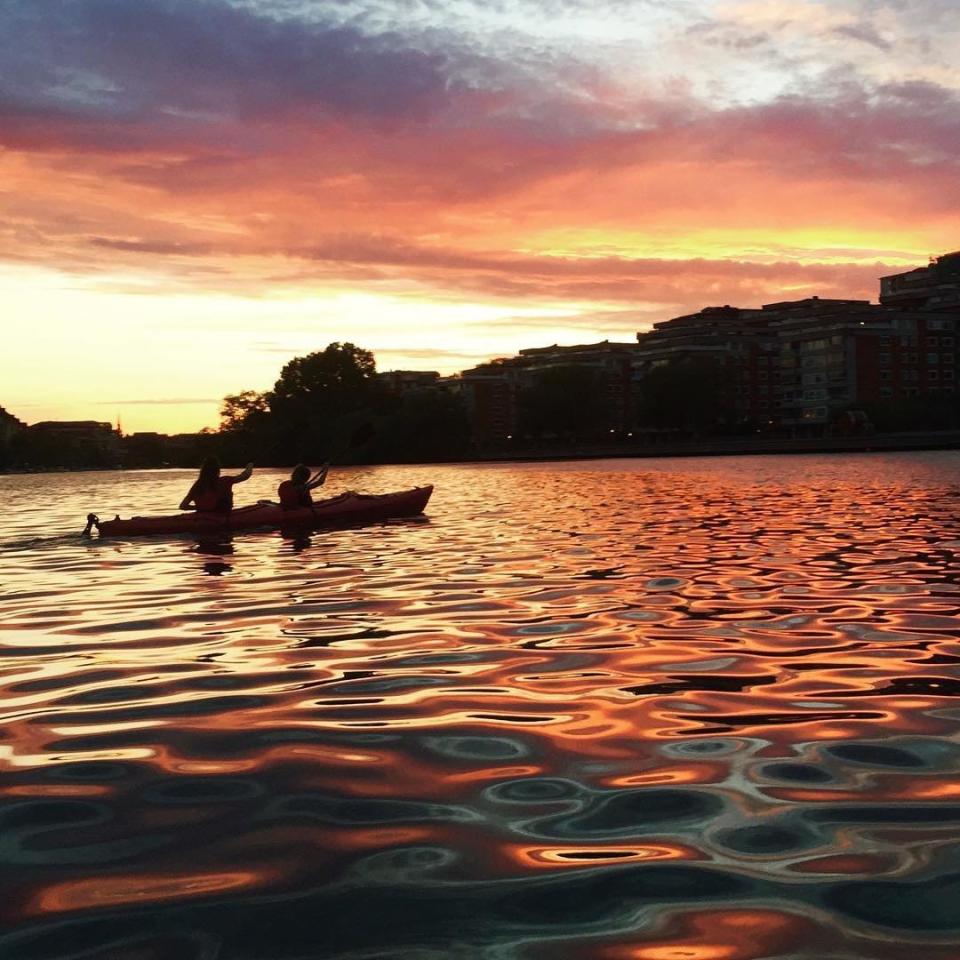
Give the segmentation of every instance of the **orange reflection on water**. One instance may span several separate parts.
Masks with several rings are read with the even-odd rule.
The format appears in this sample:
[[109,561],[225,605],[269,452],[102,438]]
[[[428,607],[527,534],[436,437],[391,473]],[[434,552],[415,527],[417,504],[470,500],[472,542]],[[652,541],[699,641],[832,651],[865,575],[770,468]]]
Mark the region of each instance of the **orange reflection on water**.
[[468,783],[489,780],[505,780],[538,775],[544,772],[544,768],[540,766],[517,766],[515,767],[491,767],[467,772],[446,774],[446,779],[452,782]]
[[112,793],[112,788],[108,786],[101,786],[90,784],[38,784],[3,787],[0,791],[3,795],[16,796],[62,797],[84,797],[105,796]]
[[165,902],[222,893],[265,884],[273,878],[273,874],[262,871],[245,870],[224,872],[169,874],[154,873],[90,878],[55,884],[41,891],[24,910],[29,915],[35,915],[68,911],[117,906],[127,904]]
[[394,827],[377,826],[370,828],[354,828],[349,831],[333,831],[324,835],[322,841],[323,846],[339,850],[357,850],[386,848],[432,841],[436,839],[436,831],[428,826],[416,826]]
[[802,861],[789,865],[788,869],[796,873],[827,875],[852,875],[869,874],[875,876],[884,874],[896,864],[892,857],[879,854],[839,855],[820,857]]
[[769,910],[729,909],[671,916],[665,925],[669,932],[643,945],[620,945],[608,947],[597,952],[596,957],[603,960],[758,960],[781,955],[785,949],[802,943],[810,944],[815,927],[811,921],[786,912]]
[[599,845],[554,847],[506,845],[502,851],[522,866],[539,868],[548,867],[594,867],[603,864],[613,865],[628,862],[663,860],[699,861],[707,859],[706,855],[692,847],[680,844],[660,843],[656,844],[630,845],[605,844]]
[[701,761],[684,766],[661,767],[647,773],[639,773],[609,778],[602,782],[608,787],[665,784],[719,783],[728,777],[728,765],[716,762]]
[[[353,476],[351,486],[384,490],[443,475],[429,521],[324,534],[296,555],[272,534],[236,536],[228,574],[212,581],[197,569],[194,545],[167,541],[21,546],[1,599],[0,623],[29,626],[22,643],[1,653],[3,718],[14,848],[37,858],[21,864],[25,890],[45,889],[42,912],[100,910],[247,891],[278,876],[277,896],[244,898],[251,911],[297,913],[304,894],[338,910],[344,885],[363,875],[349,917],[369,938],[354,955],[424,955],[435,948],[436,919],[427,908],[403,916],[402,943],[377,943],[371,912],[395,882],[422,904],[445,886],[459,899],[464,882],[476,897],[477,937],[492,956],[516,952],[516,925],[500,923],[489,902],[543,886],[551,908],[523,934],[549,941],[556,956],[692,960],[748,960],[809,949],[810,956],[856,956],[854,921],[822,907],[834,887],[880,878],[922,885],[951,866],[959,792],[956,706],[959,701],[960,498],[938,500],[945,485],[902,481],[896,463],[875,483],[878,462],[784,458],[755,461],[390,469]],[[608,925],[553,915],[553,896],[595,898],[647,872],[675,878],[641,908],[625,896]],[[163,511],[183,495],[182,476],[96,477],[97,494],[121,510]],[[65,530],[86,507],[92,481],[49,476],[43,483],[64,493],[12,511],[25,542],[60,509]],[[730,900],[698,900],[698,876],[736,880]],[[249,496],[270,495],[279,477],[256,475]],[[793,914],[816,910],[818,929]],[[313,955],[293,937],[289,955]],[[600,948],[598,938],[631,940]]]

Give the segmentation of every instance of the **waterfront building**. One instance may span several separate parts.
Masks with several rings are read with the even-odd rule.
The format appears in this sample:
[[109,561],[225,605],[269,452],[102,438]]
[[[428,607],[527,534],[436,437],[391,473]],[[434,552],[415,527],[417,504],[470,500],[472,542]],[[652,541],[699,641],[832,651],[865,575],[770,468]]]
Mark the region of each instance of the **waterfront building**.
[[718,400],[718,407],[730,411],[737,421],[750,422],[768,419],[771,415],[773,358],[776,352],[775,337],[768,331],[761,311],[724,305],[656,323],[650,331],[638,333],[634,362],[635,392],[639,392],[642,380],[657,369],[679,361],[711,360],[722,370],[723,394]]
[[536,385],[538,375],[552,368],[575,367],[588,371],[603,393],[605,414],[603,422],[597,424],[597,434],[627,432],[632,426],[635,401],[632,390],[635,343],[603,341],[596,343],[566,346],[558,345],[522,349],[516,357],[497,359],[464,371],[456,377],[447,378],[443,382],[464,398],[471,424],[474,442],[480,446],[500,443],[514,439],[522,428],[520,410],[523,393]]
[[[960,255],[960,251],[932,259],[928,266],[882,278],[879,301],[813,297],[772,302],[758,307],[714,306],[654,324],[651,330],[636,333],[636,343],[603,342],[566,346],[554,345],[523,349],[517,356],[492,361],[435,382],[463,396],[471,422],[474,440],[479,446],[496,445],[518,437],[522,393],[535,383],[538,373],[555,366],[580,366],[594,371],[603,387],[607,414],[596,433],[651,434],[650,424],[637,423],[637,406],[646,376],[676,361],[713,361],[718,372],[717,426],[739,432],[755,430],[818,434],[837,429],[868,429],[870,416],[899,408],[907,428],[923,405],[951,406],[957,383],[957,326],[960,321]],[[404,373],[398,370],[396,384],[401,384]]]
[[14,436],[26,428],[26,425],[15,416],[11,414],[2,407],[0,407],[0,444],[6,444],[10,442]]
[[880,303],[886,306],[931,309],[950,309],[957,310],[960,306],[960,250],[932,258],[927,266],[914,269],[903,273],[881,277]]
[[14,439],[21,434],[26,428],[25,424],[0,406],[0,469],[6,469],[14,462]]
[[641,378],[653,369],[674,359],[708,355],[724,366],[731,404],[742,421],[763,428],[822,432],[847,414],[918,402],[942,401],[955,394],[957,357],[956,326],[960,318],[960,253],[936,258],[928,267],[882,278],[880,304],[866,300],[810,298],[770,303],[756,309],[713,307],[656,324],[651,331],[638,333],[637,376]]
[[637,349],[636,343],[604,340],[596,343],[566,346],[554,345],[546,347],[521,349],[518,356],[524,363],[521,379],[524,386],[529,386],[538,373],[551,367],[576,366],[592,372],[603,394],[606,421],[598,426],[599,432],[625,432],[633,429],[635,400],[633,388],[634,366]]
[[121,461],[121,439],[119,433],[110,423],[94,421],[44,421],[30,425],[26,432],[26,458],[29,462],[46,466],[69,467],[74,466],[93,467],[97,466],[112,467],[118,466]]
[[503,358],[479,365],[445,381],[450,389],[463,398],[471,425],[474,443],[480,446],[500,443],[512,439],[517,430],[517,397],[521,384],[520,373],[524,363],[518,358]]
[[435,371],[423,371],[396,370],[381,372],[376,374],[378,382],[390,393],[401,395],[410,391],[434,387],[439,385],[441,380],[439,372]]

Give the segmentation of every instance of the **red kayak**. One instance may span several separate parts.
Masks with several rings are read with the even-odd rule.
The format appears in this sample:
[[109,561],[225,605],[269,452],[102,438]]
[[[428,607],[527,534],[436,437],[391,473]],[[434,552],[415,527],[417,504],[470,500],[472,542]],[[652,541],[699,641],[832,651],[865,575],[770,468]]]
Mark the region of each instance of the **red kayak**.
[[336,497],[316,502],[313,507],[284,511],[278,504],[266,502],[236,509],[228,513],[183,513],[171,516],[120,518],[104,521],[90,514],[86,533],[94,526],[102,536],[124,536],[177,533],[220,534],[255,528],[272,528],[342,526],[417,515],[423,512],[433,492],[433,485],[380,495],[367,495],[349,492]]

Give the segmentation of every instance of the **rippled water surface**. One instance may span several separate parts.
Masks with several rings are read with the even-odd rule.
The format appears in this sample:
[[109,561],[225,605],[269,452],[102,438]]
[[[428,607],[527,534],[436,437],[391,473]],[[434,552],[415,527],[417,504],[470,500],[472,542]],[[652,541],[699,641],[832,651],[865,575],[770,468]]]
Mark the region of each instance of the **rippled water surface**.
[[[943,453],[342,470],[332,487],[381,491],[435,482],[427,517],[290,540],[275,532],[243,533],[224,543],[181,538],[81,541],[84,513],[172,512],[192,477],[184,471],[1,477],[0,590],[0,957],[27,960],[73,957],[118,960],[304,960],[308,958],[567,958],[699,960],[782,957],[956,960],[960,953],[960,584],[960,454]],[[262,471],[237,492],[239,503],[272,494],[281,475]]]

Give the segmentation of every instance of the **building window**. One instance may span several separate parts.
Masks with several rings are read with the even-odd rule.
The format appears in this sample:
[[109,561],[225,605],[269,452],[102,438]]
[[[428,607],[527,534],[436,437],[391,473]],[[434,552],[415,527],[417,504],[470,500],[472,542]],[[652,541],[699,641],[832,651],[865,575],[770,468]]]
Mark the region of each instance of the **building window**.
[[908,364],[914,364],[918,363],[918,354],[914,352],[910,352],[905,354],[903,358],[903,363]]
[[927,364],[932,365],[938,364],[940,359],[938,353],[926,353],[926,360]]
[[940,343],[942,347],[948,347],[952,348],[954,345],[954,338],[951,336],[940,337]]
[[881,370],[879,376],[880,380],[886,382],[892,380],[892,372],[888,370]]
[[893,396],[893,388],[889,386],[882,386],[879,391],[879,394],[881,397],[888,398]]
[[903,397],[918,397],[919,392],[917,387],[906,387],[901,390]]
[[955,377],[955,373],[953,369],[947,369],[942,371],[942,380],[947,381],[954,381]]
[[938,338],[934,336],[930,336],[926,338],[926,346],[929,348],[934,348],[938,346]]
[[928,381],[939,381],[939,370],[928,370]]
[[889,347],[891,344],[891,337],[887,336],[880,337],[880,347]]

